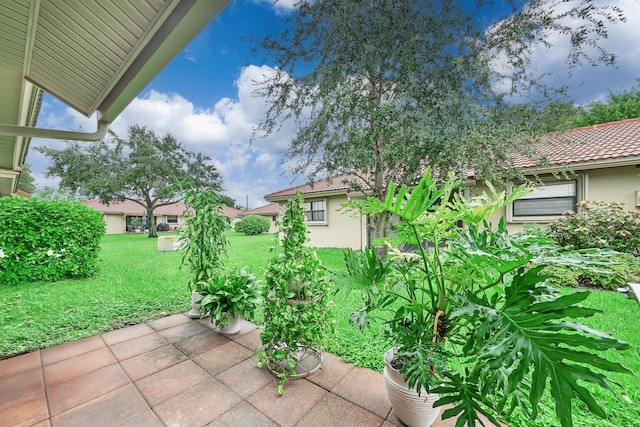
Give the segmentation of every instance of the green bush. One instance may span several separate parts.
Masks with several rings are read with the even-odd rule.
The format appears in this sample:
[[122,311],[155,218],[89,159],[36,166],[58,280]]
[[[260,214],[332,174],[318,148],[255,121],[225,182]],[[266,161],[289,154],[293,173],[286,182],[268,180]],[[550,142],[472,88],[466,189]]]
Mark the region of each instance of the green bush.
[[620,253],[609,258],[614,264],[607,267],[609,274],[601,273],[560,265],[552,265],[544,268],[543,273],[552,276],[550,283],[556,286],[587,287],[592,287],[613,290],[624,286],[627,281],[637,281],[640,274],[640,259],[631,254]]
[[573,212],[566,214],[549,225],[547,230],[548,236],[564,246],[571,246],[576,249],[596,248],[613,250],[637,255],[640,247],[640,213],[633,211],[626,211],[622,203],[610,203],[598,201],[585,201],[580,204],[581,212],[577,213]]
[[635,211],[625,211],[623,203],[614,203],[585,201],[581,203],[581,213],[570,212],[548,225],[545,231],[547,236],[557,241],[560,245],[577,249],[586,249],[593,248],[614,250],[621,253],[610,258],[615,264],[609,267],[610,274],[599,273],[574,269],[564,266],[553,266],[545,268],[545,272],[555,277],[552,282],[560,285],[594,287],[608,289],[615,289],[622,286],[628,281],[635,281],[640,272],[640,261],[637,257],[640,246],[640,214]]
[[235,225],[235,230],[246,235],[255,235],[268,232],[270,228],[270,220],[262,216],[256,215],[248,215]]
[[62,200],[47,200],[36,198],[18,197],[0,197],[0,280],[0,284],[16,284],[41,280],[54,281],[66,278],[87,277],[95,273],[100,240],[106,229],[100,213],[77,202]]

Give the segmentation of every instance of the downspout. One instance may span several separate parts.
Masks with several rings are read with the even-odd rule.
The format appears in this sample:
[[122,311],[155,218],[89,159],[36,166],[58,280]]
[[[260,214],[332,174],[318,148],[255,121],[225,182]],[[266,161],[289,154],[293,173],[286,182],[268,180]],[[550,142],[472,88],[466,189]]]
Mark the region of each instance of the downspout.
[[105,137],[110,123],[98,120],[97,128],[96,132],[90,133],[69,131],[50,129],[36,128],[28,126],[11,125],[5,124],[0,124],[0,135],[15,136],[19,136],[35,138],[89,141],[96,141]]

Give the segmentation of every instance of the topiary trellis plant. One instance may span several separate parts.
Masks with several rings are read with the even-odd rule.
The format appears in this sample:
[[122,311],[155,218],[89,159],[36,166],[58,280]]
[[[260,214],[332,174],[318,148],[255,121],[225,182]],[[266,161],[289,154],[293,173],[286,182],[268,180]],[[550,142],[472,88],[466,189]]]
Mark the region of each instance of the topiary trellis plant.
[[188,286],[190,290],[200,291],[218,275],[224,266],[226,261],[229,244],[225,232],[229,227],[228,221],[221,214],[221,204],[217,191],[211,187],[199,188],[187,187],[184,203],[186,207],[184,215],[185,223],[180,232],[182,256],[182,267],[187,267],[192,273],[188,281]]
[[290,379],[304,376],[315,371],[303,363],[303,358],[317,358],[318,363],[317,368],[321,359],[320,353],[327,336],[334,331],[330,313],[330,284],[328,275],[314,251],[306,245],[308,241],[308,232],[306,227],[302,194],[298,193],[287,202],[282,222],[278,224],[282,237],[280,249],[270,261],[265,271],[267,290],[264,309],[265,325],[261,337],[262,344],[257,353],[259,367],[265,364],[278,379],[278,392],[282,395],[285,382]]

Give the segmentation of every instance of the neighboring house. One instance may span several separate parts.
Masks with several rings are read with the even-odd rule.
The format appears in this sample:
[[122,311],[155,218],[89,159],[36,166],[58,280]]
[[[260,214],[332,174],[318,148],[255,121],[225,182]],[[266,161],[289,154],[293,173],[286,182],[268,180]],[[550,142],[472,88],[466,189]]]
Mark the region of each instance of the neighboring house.
[[[640,118],[584,127],[542,136],[537,152],[541,158],[536,161],[520,156],[513,156],[514,165],[523,170],[527,177],[539,180],[540,184],[529,194],[510,205],[491,220],[494,224],[504,215],[509,231],[514,232],[522,229],[524,224],[543,224],[551,222],[568,210],[576,210],[579,203],[586,200],[624,203],[627,210],[640,210]],[[340,211],[342,204],[363,195],[353,192],[345,180],[350,176],[341,175],[313,183],[291,188],[266,195],[264,199],[282,203],[299,191],[304,194],[310,235],[310,245],[318,247],[339,247],[359,249],[369,246],[367,219],[348,212]],[[487,188],[480,177],[468,176],[466,195],[475,196]]]
[[317,247],[340,247],[358,249],[368,246],[367,218],[353,213],[341,211],[342,205],[350,201],[354,198],[362,198],[362,193],[353,191],[347,180],[355,178],[348,175],[341,175],[268,194],[264,198],[271,202],[279,202],[281,207],[284,208],[284,202],[299,192],[304,195],[307,220],[306,224],[309,231],[310,245]]
[[222,211],[224,215],[225,216],[229,219],[229,223],[233,226],[236,223],[241,220],[241,215],[244,211],[243,210],[232,207],[226,206],[227,205],[222,205]]
[[[523,170],[528,177],[540,180],[541,184],[534,188],[533,192],[517,200],[501,213],[505,218],[510,231],[520,231],[524,224],[543,224],[551,222],[561,216],[564,211],[576,211],[579,203],[586,200],[624,203],[626,210],[640,210],[640,118],[636,118],[573,129],[562,133],[556,133],[542,136],[536,152],[545,158],[544,166],[537,166],[533,160],[518,156],[514,157],[514,164]],[[482,184],[478,181],[478,188],[482,188]]]
[[[84,202],[85,205],[102,213],[102,218],[106,226],[106,234],[121,234],[133,231],[133,223],[134,219],[140,219],[146,231],[146,211],[142,206],[135,202],[128,200],[121,202],[113,202],[108,205],[96,199]],[[181,216],[185,209],[185,205],[180,202],[159,207],[154,210],[154,214],[155,224],[167,224],[172,232],[185,221]]]
[[[102,213],[102,218],[106,226],[106,234],[122,234],[133,231],[133,225],[136,219],[140,219],[146,231],[146,210],[140,205],[130,200],[126,200],[122,202],[113,202],[107,205],[98,199],[82,202],[87,206]],[[178,227],[185,223],[185,218],[182,216],[186,208],[184,203],[178,202],[158,207],[154,211],[154,216],[155,224],[167,224],[170,231],[176,231]],[[229,218],[230,224],[238,221],[238,215],[241,210],[222,205],[222,211],[223,215]]]
[[269,233],[275,233],[277,230],[276,223],[280,214],[280,208],[278,203],[270,203],[270,204],[247,211],[243,211],[239,214],[240,218],[250,215],[256,215],[265,217],[270,220],[270,224]]

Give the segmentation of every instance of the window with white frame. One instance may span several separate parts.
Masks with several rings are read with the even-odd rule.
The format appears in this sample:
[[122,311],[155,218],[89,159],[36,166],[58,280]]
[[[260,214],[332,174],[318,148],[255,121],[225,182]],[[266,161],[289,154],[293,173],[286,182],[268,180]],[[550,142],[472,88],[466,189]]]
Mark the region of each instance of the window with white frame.
[[305,212],[306,220],[309,222],[326,222],[326,213],[325,208],[326,204],[325,200],[317,200],[315,201],[309,201],[304,203]]
[[556,217],[561,215],[566,211],[576,211],[576,207],[578,202],[578,189],[577,180],[572,180],[568,181],[562,181],[546,182],[533,188],[533,191],[514,201],[511,207],[511,216],[513,220],[535,217]]

